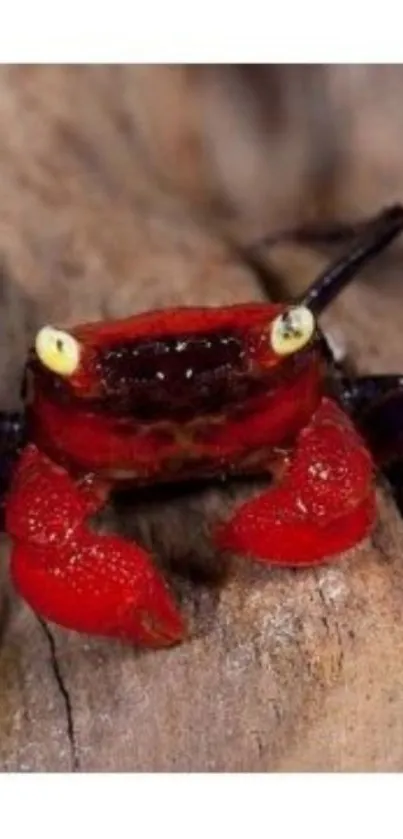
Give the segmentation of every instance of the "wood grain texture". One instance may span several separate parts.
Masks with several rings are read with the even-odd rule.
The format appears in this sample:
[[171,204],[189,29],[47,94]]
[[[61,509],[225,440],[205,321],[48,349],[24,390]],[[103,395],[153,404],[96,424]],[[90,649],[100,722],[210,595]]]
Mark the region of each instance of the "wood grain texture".
[[[192,627],[192,639],[174,650],[149,653],[51,628],[50,635],[10,589],[7,574],[8,544],[3,538],[0,600],[0,768],[7,771],[171,771],[376,770],[403,769],[403,621],[403,525],[385,488],[379,485],[379,523],[372,538],[332,566],[298,572],[260,569],[234,558],[226,562],[214,553],[209,537],[210,525],[254,489],[233,486],[137,502],[132,509],[107,510],[102,527],[118,529],[149,546],[162,563]],[[225,107],[233,114],[235,152],[249,145],[241,140],[244,111],[238,112],[239,75],[222,77],[212,90],[203,73],[175,68],[1,68],[0,97],[3,128],[0,137],[0,252],[3,258],[1,309],[2,335],[0,393],[3,404],[16,404],[18,375],[27,346],[38,325],[49,320],[64,323],[100,316],[120,315],[170,303],[221,303],[258,299],[261,293],[252,272],[240,263],[221,237],[233,222],[241,237],[264,226],[272,181],[271,224],[303,218],[302,196],[317,207],[319,188],[312,180],[306,155],[291,156],[295,174],[283,203],[279,182],[273,182],[274,152],[262,181],[261,203],[257,203],[245,175],[237,181],[237,155],[233,152],[233,181],[215,151],[228,134]],[[400,318],[402,294],[395,280],[400,253],[396,248],[394,260],[381,260],[374,275],[347,290],[326,317],[326,327],[340,332],[360,370],[403,370]],[[289,294],[306,284],[323,264],[323,255],[289,248],[269,255]],[[250,116],[250,143],[258,148],[263,136]],[[210,99],[213,94],[223,104],[221,125]],[[330,188],[325,176],[323,194]]]

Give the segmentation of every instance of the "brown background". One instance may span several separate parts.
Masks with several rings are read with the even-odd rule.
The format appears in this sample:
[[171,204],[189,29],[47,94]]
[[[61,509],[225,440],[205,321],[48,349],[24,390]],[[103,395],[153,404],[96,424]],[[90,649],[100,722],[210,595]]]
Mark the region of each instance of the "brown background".
[[[272,229],[307,221],[358,218],[403,197],[403,70],[399,67],[163,67],[1,67],[0,72],[0,250],[2,261],[0,390],[4,407],[17,404],[19,375],[26,349],[38,325],[49,320],[65,323],[92,317],[118,315],[169,303],[215,303],[258,299],[261,293],[251,270],[241,264],[233,245]],[[223,559],[213,554],[207,526],[246,491],[235,488],[137,504],[132,512],[108,513],[104,524],[126,530],[154,548],[169,567],[194,632],[193,641],[168,652],[148,653],[50,628],[49,637],[29,610],[10,591],[7,574],[8,543],[3,539],[0,599],[0,767],[4,770],[68,771],[72,769],[160,771],[387,770],[403,768],[403,525],[385,489],[379,486],[379,524],[372,538],[332,567],[298,573],[256,569],[234,559],[223,579],[210,580],[212,569],[222,570]],[[324,320],[362,371],[403,370],[401,269],[403,258],[401,243],[342,295]],[[287,293],[306,285],[332,254],[279,246],[269,257]],[[209,581],[200,580],[202,568],[209,568]]]

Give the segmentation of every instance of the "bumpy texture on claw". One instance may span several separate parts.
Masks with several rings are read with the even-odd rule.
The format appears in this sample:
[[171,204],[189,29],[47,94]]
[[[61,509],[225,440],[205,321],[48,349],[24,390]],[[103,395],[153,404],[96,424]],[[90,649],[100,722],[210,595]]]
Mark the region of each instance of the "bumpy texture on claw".
[[242,506],[235,514],[233,519],[219,528],[215,538],[220,547],[271,564],[281,564],[293,566],[318,564],[359,543],[371,531],[376,515],[372,460],[363,442],[345,413],[331,400],[324,398],[308,426],[301,432],[281,484]]
[[173,644],[184,636],[184,624],[163,582],[155,570],[147,552],[115,535],[100,535],[90,530],[86,522],[87,517],[101,506],[105,499],[105,488],[94,483],[78,484],[62,469],[31,445],[24,452],[18,467],[6,511],[8,531],[15,541],[11,558],[11,575],[17,590],[33,609],[47,619],[71,629],[96,635],[111,636],[138,644],[157,647]]

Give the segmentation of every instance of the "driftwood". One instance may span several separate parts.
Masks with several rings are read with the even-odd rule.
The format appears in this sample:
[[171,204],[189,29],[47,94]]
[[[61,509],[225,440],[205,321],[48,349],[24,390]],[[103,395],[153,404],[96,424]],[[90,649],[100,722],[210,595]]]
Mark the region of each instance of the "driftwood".
[[[311,571],[266,570],[234,559],[225,563],[211,548],[209,526],[252,488],[234,486],[196,490],[191,494],[135,500],[132,507],[107,512],[102,522],[138,538],[159,556],[188,617],[193,635],[188,642],[167,652],[142,652],[43,625],[11,591],[7,576],[8,545],[4,537],[2,546],[3,567],[0,592],[0,766],[4,770],[68,771],[244,771],[401,769],[403,765],[403,524],[385,486],[379,485],[379,523],[372,539],[340,558],[340,562]],[[214,180],[202,164],[197,143],[172,184],[152,165],[159,149],[144,150],[144,136],[155,137],[159,127],[141,110],[141,91],[147,104],[151,70],[118,74],[104,69],[3,69],[0,75],[1,94],[8,131],[3,130],[0,150],[2,297],[0,302],[4,337],[1,354],[1,398],[4,405],[14,405],[25,350],[37,326],[47,320],[68,323],[78,319],[122,314],[168,303],[220,303],[256,299],[262,294],[252,271],[240,263],[220,234],[220,220],[213,226]],[[399,292],[388,260],[380,260],[378,276],[348,289],[326,318],[326,327],[340,331],[359,369],[377,371],[403,368],[398,314]],[[290,294],[313,278],[324,258],[304,250],[277,249],[270,255],[272,267]],[[165,96],[172,72],[178,99],[173,98],[173,124],[180,125],[178,101],[190,106],[184,113],[194,115],[185,82],[170,69],[166,77],[159,68],[153,89]],[[169,162],[184,136],[189,137],[189,121],[160,140]],[[149,125],[149,136],[136,129]]]

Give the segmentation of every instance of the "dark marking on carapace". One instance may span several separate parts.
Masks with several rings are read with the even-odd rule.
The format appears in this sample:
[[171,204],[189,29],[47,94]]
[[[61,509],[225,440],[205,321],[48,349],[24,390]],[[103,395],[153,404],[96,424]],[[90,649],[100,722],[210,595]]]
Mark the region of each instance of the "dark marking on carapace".
[[249,361],[242,336],[230,332],[215,332],[195,335],[162,336],[152,340],[137,340],[119,343],[99,350],[95,368],[100,383],[101,395],[105,407],[129,414],[143,421],[215,412],[223,405],[246,398],[252,386]]
[[274,390],[281,382],[296,375],[309,361],[311,349],[284,360],[276,372],[254,366],[248,344],[248,337],[240,332],[225,330],[188,335],[161,336],[151,339],[134,339],[110,344],[96,348],[93,370],[97,395],[76,394],[67,380],[46,370],[33,352],[29,365],[40,388],[49,396],[59,402],[116,417],[130,418],[141,423],[154,423],[164,419],[182,423],[196,416],[217,415],[227,409],[242,412],[246,408],[248,401]]

